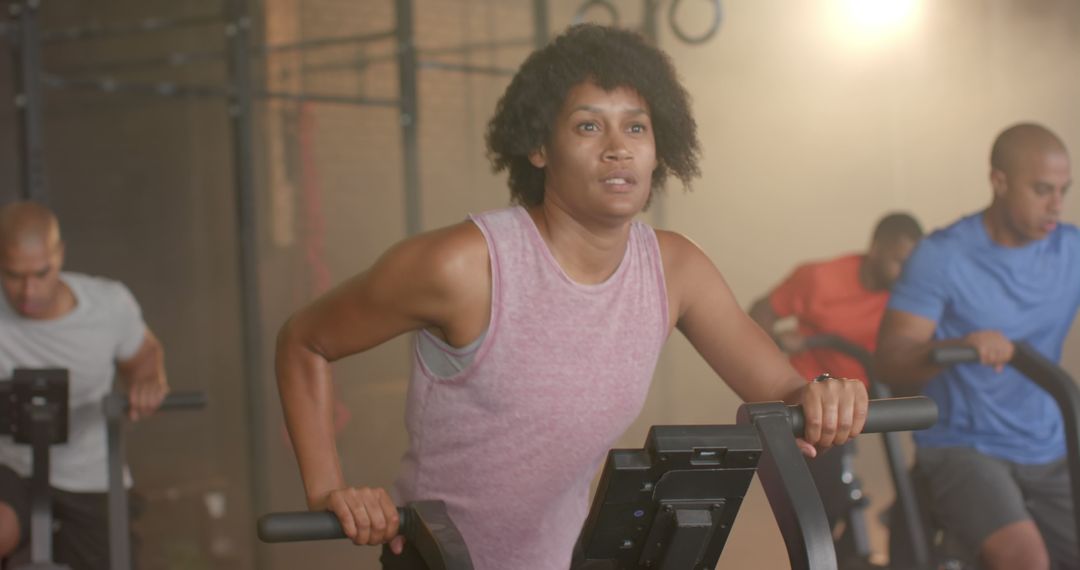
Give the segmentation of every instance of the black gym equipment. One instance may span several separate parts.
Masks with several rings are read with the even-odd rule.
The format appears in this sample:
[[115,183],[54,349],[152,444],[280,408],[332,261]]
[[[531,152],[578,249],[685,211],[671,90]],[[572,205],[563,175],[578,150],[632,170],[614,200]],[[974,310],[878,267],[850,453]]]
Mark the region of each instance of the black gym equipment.
[[[129,403],[126,395],[114,393],[103,398],[103,406],[107,424],[109,485],[108,498],[110,553],[110,570],[128,570],[132,569],[131,554],[128,494],[124,484],[124,467],[126,463],[126,441],[124,427],[129,409]],[[204,392],[172,392],[166,396],[157,411],[201,410],[207,406],[207,398]]]
[[[715,567],[754,473],[758,472],[786,544],[793,570],[836,569],[836,557],[828,521],[795,437],[802,434],[804,420],[800,407],[773,402],[743,405],[738,412],[738,425],[687,426],[653,426],[642,449],[610,450],[592,508],[581,534],[580,551],[572,567],[576,569],[621,569],[686,570]],[[270,542],[343,538],[343,533],[333,513],[281,513],[262,516],[258,525],[260,539]],[[925,397],[871,401],[865,433],[927,428],[937,420],[937,406]],[[448,560],[424,557],[432,570],[471,568],[471,564],[454,566]],[[465,547],[462,542],[454,542],[454,549]]]
[[[899,433],[882,432],[882,441],[895,494],[895,501],[890,522],[890,536],[906,537],[910,536],[925,537],[926,533],[918,499],[904,455]],[[869,560],[871,554],[865,519],[866,498],[862,494],[857,478],[850,468],[851,458],[845,458],[844,482],[849,492],[844,531],[836,542],[837,554],[840,561],[856,565],[860,563],[871,568]],[[859,363],[866,372],[869,396],[873,399],[891,398],[893,394],[888,386],[878,381],[874,369],[873,357],[868,351],[840,336],[823,334],[808,337],[805,342],[806,348],[835,351],[851,358]],[[942,561],[931,562],[931,548],[925,540],[904,540],[892,541],[889,555],[890,567],[919,569],[937,567]]]
[[[1036,385],[1051,395],[1059,407],[1063,416],[1066,441],[1066,459],[1070,475],[1074,516],[1077,521],[1078,540],[1080,540],[1080,389],[1070,375],[1056,363],[1047,358],[1026,342],[1014,341],[1014,354],[1008,364],[1023,374]],[[974,363],[979,363],[979,355],[975,348],[968,346],[950,346],[934,349],[929,357],[933,363],[941,366]]]
[[[930,530],[933,521],[920,501],[910,474],[905,466],[897,434],[882,433],[890,471],[896,492],[896,503],[890,515],[890,567],[896,569],[962,568],[969,564],[953,556],[946,545],[947,537]],[[1059,366],[1043,356],[1026,343],[1018,342],[1010,364],[1054,397],[1063,414],[1068,449],[1067,462],[1069,467],[1073,492],[1074,514],[1080,522],[1080,420],[1080,391],[1071,377]],[[807,347],[838,351],[855,359],[867,370],[871,398],[885,398],[891,395],[889,388],[876,380],[871,356],[862,348],[834,335],[816,335],[807,339]],[[977,351],[968,345],[937,348],[931,354],[931,361],[939,365],[975,363],[979,360]],[[838,543],[838,553],[843,551]]]
[[[794,442],[803,432],[802,408],[775,403],[744,404],[738,412],[738,426],[653,426],[643,450],[611,451],[583,536],[586,560],[608,560],[611,568],[697,569],[715,567],[742,499],[756,468],[783,536],[793,570],[837,568],[831,529],[802,453]],[[929,428],[937,418],[936,406],[926,397],[871,401],[865,433]]]
[[[442,501],[417,501],[398,508],[400,534],[417,550],[429,570],[472,570],[473,566],[467,547],[459,531],[447,513],[445,505]],[[345,538],[345,534],[335,514],[325,512],[294,512],[269,514],[260,518],[257,524],[257,533],[261,541],[271,543]]]
[[49,449],[51,445],[65,443],[68,438],[68,371],[63,369],[16,369],[10,382],[0,382],[0,400],[3,404],[0,420],[0,433],[11,434],[16,443],[32,445],[33,475],[30,482],[31,494],[30,564],[20,567],[26,570],[69,570],[66,566],[52,563],[52,527],[51,494],[49,483],[50,462]]
[[[66,442],[68,438],[69,415],[68,396],[69,372],[64,369],[14,369],[11,381],[0,381],[0,434],[11,434],[15,442],[32,446],[33,468],[30,482],[31,496],[30,563],[14,566],[12,570],[71,570],[67,566],[52,562],[53,525],[51,500],[49,446]],[[129,406],[127,395],[114,393],[105,397],[102,403],[107,422],[109,475],[108,507],[109,513],[110,570],[131,570],[128,498],[122,475],[126,461],[123,426]],[[207,405],[205,394],[198,392],[171,392],[161,403],[158,411],[202,409]]]
[[[863,492],[861,482],[855,473],[853,464],[855,455],[854,442],[847,445],[830,450],[824,455],[814,459],[810,465],[811,471],[834,533],[834,544],[840,568],[844,568],[854,562],[861,564],[869,561],[872,554],[866,511],[868,501]],[[869,370],[871,357],[865,350],[841,337],[833,335],[816,335],[805,338],[803,351],[816,350],[827,350],[841,353],[857,361],[865,370]],[[886,398],[892,396],[887,392],[875,392],[871,385],[870,398]],[[835,534],[838,528],[842,529],[839,535]]]

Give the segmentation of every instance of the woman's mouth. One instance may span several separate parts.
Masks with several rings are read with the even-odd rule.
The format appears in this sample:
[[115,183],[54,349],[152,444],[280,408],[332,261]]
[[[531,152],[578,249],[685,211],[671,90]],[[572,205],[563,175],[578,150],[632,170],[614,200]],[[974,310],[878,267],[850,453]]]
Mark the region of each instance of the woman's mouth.
[[600,179],[600,182],[606,186],[622,190],[635,186],[637,181],[635,176],[632,173],[619,171],[621,172],[614,172]]

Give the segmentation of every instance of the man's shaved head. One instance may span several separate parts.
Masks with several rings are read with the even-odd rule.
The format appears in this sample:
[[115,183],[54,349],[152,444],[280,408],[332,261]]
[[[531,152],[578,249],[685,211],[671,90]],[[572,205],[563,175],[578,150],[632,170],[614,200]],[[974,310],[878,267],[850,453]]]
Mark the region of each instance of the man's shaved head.
[[991,154],[990,180],[993,190],[993,200],[984,219],[993,240],[1000,245],[1011,247],[1018,246],[1049,236],[1057,226],[1063,211],[1065,196],[1071,184],[1071,167],[1067,150],[1062,140],[1046,127],[1032,123],[1019,123],[1004,130],[995,140]]
[[13,247],[44,246],[50,250],[60,244],[60,230],[58,221],[54,213],[43,205],[29,201],[13,202],[0,208],[0,248],[7,249]]
[[61,281],[60,274],[64,259],[64,245],[61,240],[59,224],[55,215],[46,206],[25,200],[0,207],[0,284],[7,302],[13,310],[23,317],[37,319],[55,318],[67,311],[73,299]]
[[990,160],[992,168],[1006,172],[1011,172],[1024,157],[1032,153],[1043,154],[1057,152],[1067,155],[1066,147],[1059,137],[1047,128],[1035,123],[1019,123],[1008,128],[999,134],[993,145]]

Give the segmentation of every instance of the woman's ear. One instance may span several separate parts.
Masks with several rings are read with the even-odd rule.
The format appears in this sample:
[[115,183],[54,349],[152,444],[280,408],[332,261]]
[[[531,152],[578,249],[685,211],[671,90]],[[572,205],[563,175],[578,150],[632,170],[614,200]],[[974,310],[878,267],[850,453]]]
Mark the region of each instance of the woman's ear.
[[529,153],[528,157],[531,164],[539,169],[543,169],[546,165],[546,149],[542,146],[537,149]]

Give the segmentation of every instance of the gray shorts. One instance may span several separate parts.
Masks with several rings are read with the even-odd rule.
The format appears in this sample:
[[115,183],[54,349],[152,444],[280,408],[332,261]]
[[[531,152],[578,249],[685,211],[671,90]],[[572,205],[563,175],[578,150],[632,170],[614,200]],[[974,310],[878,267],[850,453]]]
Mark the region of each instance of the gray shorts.
[[974,557],[982,544],[991,534],[1007,525],[1024,520],[1033,520],[1042,534],[1055,568],[1080,568],[1075,521],[1073,514],[1069,471],[1064,459],[1048,464],[1028,465],[1015,463],[983,454],[973,449],[955,447],[951,448],[918,448],[916,454],[918,472],[925,482],[936,521]]

